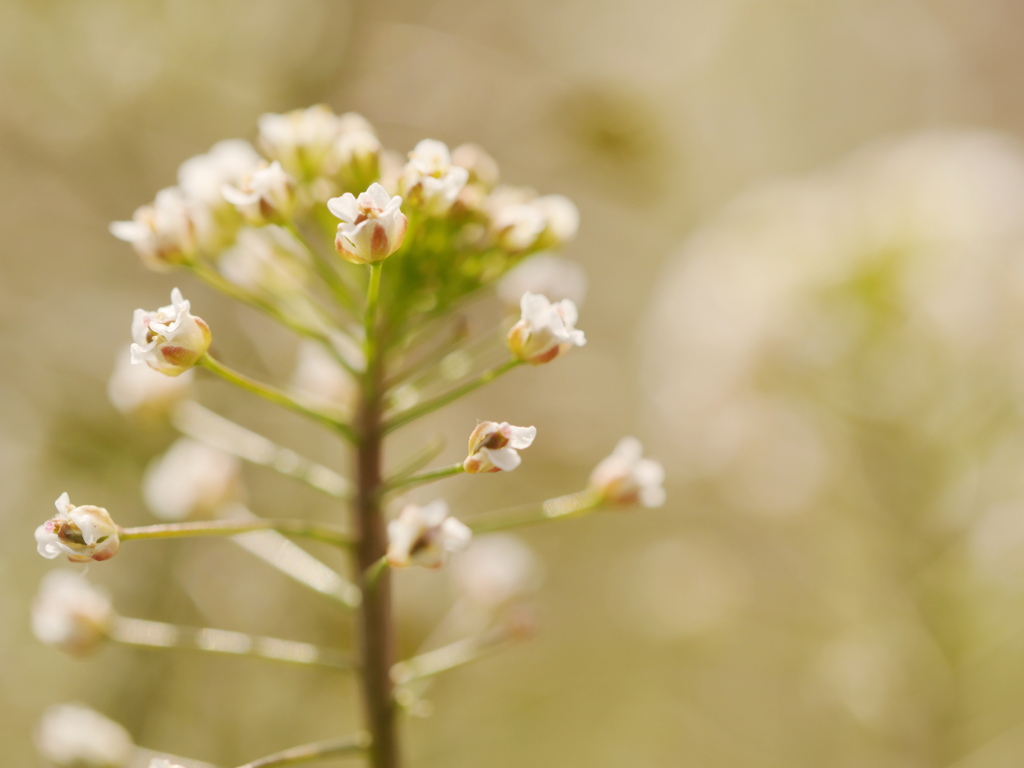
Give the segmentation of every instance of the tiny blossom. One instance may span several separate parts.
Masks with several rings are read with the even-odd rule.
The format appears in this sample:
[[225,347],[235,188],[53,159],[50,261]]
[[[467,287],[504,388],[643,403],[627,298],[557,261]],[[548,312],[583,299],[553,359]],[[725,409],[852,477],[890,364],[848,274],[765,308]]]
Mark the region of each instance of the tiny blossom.
[[499,243],[505,248],[514,252],[523,251],[534,246],[547,227],[547,219],[543,211],[530,203],[523,203],[506,206],[497,212],[492,220],[492,228]]
[[508,534],[490,534],[475,539],[465,552],[452,562],[451,577],[458,592],[479,610],[489,612],[505,606],[516,598],[535,588],[539,580],[540,570],[537,558],[531,549],[516,537]]
[[543,295],[526,292],[520,300],[521,318],[509,331],[507,342],[510,350],[515,357],[533,365],[543,364],[566,352],[573,346],[584,346],[586,342],[583,332],[574,328],[578,315],[575,303],[566,299],[553,304]]
[[593,471],[590,478],[590,484],[601,496],[605,503],[626,505],[638,502],[647,507],[659,507],[665,502],[665,494],[662,484],[664,480],[664,469],[658,461],[642,458],[643,449],[638,439],[624,436],[619,442],[611,455],[602,460]]
[[551,240],[550,246],[561,245],[573,239],[577,233],[579,225],[579,210],[571,200],[563,195],[554,194],[537,197],[532,201],[532,205],[542,213],[546,221],[545,232],[545,240]]
[[481,186],[488,190],[493,189],[500,181],[500,172],[497,162],[479,144],[467,143],[458,146],[453,149],[451,155],[451,161],[454,165],[464,168],[468,171],[468,183]]
[[582,305],[586,294],[587,276],[583,267],[576,263],[550,253],[545,252],[536,254],[523,261],[503,276],[496,286],[497,294],[502,303],[510,307],[518,306],[522,296],[527,292],[542,294],[555,300],[568,299],[578,306]]
[[234,456],[189,438],[180,438],[162,455],[151,462],[143,478],[143,495],[147,505],[158,518],[169,521],[178,521],[193,517],[209,517],[221,508],[237,499],[241,490],[240,463]]
[[335,140],[341,128],[339,118],[325,105],[320,104],[301,110],[296,110],[282,114],[265,113],[258,120],[259,144],[269,158],[278,162],[290,173],[299,177],[319,174],[320,166]]
[[225,203],[222,193],[223,185],[232,185],[240,183],[245,177],[259,167],[261,160],[259,155],[249,142],[241,139],[231,139],[216,143],[207,153],[195,156],[182,163],[178,170],[178,183],[185,197],[211,207],[217,207]]
[[472,535],[470,529],[460,521],[450,516],[446,503],[438,500],[425,506],[411,505],[405,507],[397,518],[388,524],[388,546],[386,560],[393,567],[405,567],[417,565],[429,568],[437,568],[441,566],[449,553],[464,549],[470,542]]
[[521,462],[518,451],[529,447],[536,437],[536,427],[517,427],[505,422],[484,421],[478,424],[470,436],[468,454],[463,466],[467,473],[484,473],[515,470]]
[[77,704],[61,704],[48,708],[40,720],[35,733],[36,746],[40,754],[56,768],[127,768],[136,748],[128,731],[118,723],[83,705]]
[[181,292],[176,288],[171,291],[171,304],[152,312],[136,309],[133,317],[131,359],[134,364],[145,363],[155,370],[169,376],[177,376],[194,366],[207,351],[212,340],[209,326],[201,318],[191,315],[189,301],[183,299]]
[[67,570],[50,571],[44,577],[32,606],[31,625],[36,639],[72,654],[80,655],[94,651],[106,635],[115,614],[107,592],[92,584],[82,574]]
[[328,207],[332,214],[341,220],[337,230],[335,245],[340,256],[353,263],[363,264],[381,261],[393,253],[401,246],[408,224],[407,217],[399,210],[403,199],[399,196],[391,197],[379,183],[374,183],[357,198],[350,193],[328,200]]
[[470,174],[465,168],[452,164],[450,153],[446,145],[439,141],[427,139],[418,143],[409,154],[409,160],[402,172],[400,180],[400,189],[410,202],[429,216],[442,216],[452,207],[468,180]]
[[225,184],[222,188],[222,194],[227,201],[236,207],[247,220],[254,224],[261,224],[278,219],[285,219],[289,217],[294,207],[295,197],[295,184],[291,176],[286,173],[279,162],[275,161],[251,172],[235,185]]
[[346,113],[339,118],[339,132],[324,161],[324,171],[326,175],[339,176],[347,184],[363,183],[379,176],[380,158],[382,146],[371,125],[361,116],[355,113]]
[[191,262],[197,251],[197,222],[203,215],[203,211],[187,200],[180,189],[171,186],[158,192],[153,203],[137,208],[131,221],[115,221],[110,224],[109,231],[115,237],[132,245],[138,255],[147,266],[158,271],[167,271],[170,267]]
[[55,502],[58,515],[36,528],[35,536],[39,553],[50,560],[64,554],[73,562],[101,561],[111,558],[119,548],[118,529],[106,509],[90,505],[76,506],[70,503],[68,493],[63,493]]
[[116,359],[115,366],[108,383],[108,398],[117,410],[127,415],[163,417],[169,413],[181,402],[189,397],[192,389],[192,373],[188,371],[176,378],[163,375],[147,366],[133,365],[130,356],[123,355],[123,349]]
[[303,291],[308,271],[305,265],[307,256],[303,248],[291,233],[281,227],[272,225],[255,228],[245,227],[238,232],[235,245],[223,252],[217,263],[220,273],[233,283],[249,290],[278,295],[285,295]]

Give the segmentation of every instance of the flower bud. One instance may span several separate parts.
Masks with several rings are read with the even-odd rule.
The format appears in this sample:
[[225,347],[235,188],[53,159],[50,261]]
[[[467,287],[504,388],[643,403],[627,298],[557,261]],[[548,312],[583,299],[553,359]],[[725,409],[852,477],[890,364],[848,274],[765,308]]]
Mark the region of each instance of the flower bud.
[[213,208],[226,205],[222,192],[224,185],[233,185],[239,183],[260,166],[261,158],[249,142],[241,139],[231,139],[218,142],[207,153],[195,156],[184,161],[179,168],[177,175],[179,185],[186,198]]
[[50,707],[44,713],[36,729],[35,740],[38,751],[48,763],[56,768],[127,768],[136,749],[128,731],[121,725],[93,710],[80,704],[63,704]]
[[467,143],[455,147],[451,153],[451,160],[454,165],[464,168],[468,171],[468,183],[480,186],[487,190],[493,189],[500,181],[500,172],[497,162],[479,144]]
[[298,178],[319,175],[323,161],[342,127],[340,120],[326,105],[320,104],[305,109],[296,110],[283,114],[264,113],[258,120],[258,143],[269,158],[279,163],[291,174]]
[[36,528],[35,536],[39,553],[50,560],[64,554],[73,562],[103,561],[113,556],[119,548],[118,528],[114,523],[106,509],[88,505],[78,507],[70,503],[68,493],[63,493],[55,502],[58,515]]
[[32,606],[31,624],[34,635],[43,643],[54,646],[74,655],[83,655],[95,650],[106,636],[114,615],[110,598],[105,591],[92,584],[81,574],[67,570],[50,571],[43,579]]
[[573,346],[584,346],[586,342],[583,332],[574,328],[578,315],[575,304],[567,299],[552,304],[545,296],[526,292],[520,300],[521,318],[509,331],[507,341],[509,349],[516,358],[533,365],[543,364],[566,352]]
[[211,332],[205,321],[190,314],[190,302],[184,299],[176,287],[171,293],[172,304],[151,312],[140,309],[135,310],[132,326],[131,360],[135,364],[144,362],[157,371],[169,376],[177,376],[194,366],[207,351],[211,342]]
[[374,183],[357,198],[348,193],[328,201],[328,209],[342,222],[338,225],[335,243],[337,251],[345,259],[357,265],[381,261],[396,251],[402,244],[408,224],[407,217],[399,210],[403,199],[399,196],[391,197],[380,184]]
[[470,436],[468,454],[463,466],[467,473],[484,473],[513,470],[519,466],[521,459],[517,451],[528,448],[536,437],[536,427],[517,427],[504,422],[485,421],[479,423]]
[[295,203],[295,183],[278,162],[274,161],[270,164],[253,171],[240,181],[237,186],[226,184],[222,187],[222,194],[250,223],[258,225],[288,219],[292,214]]
[[429,568],[437,568],[441,566],[449,553],[464,549],[470,542],[472,535],[470,529],[460,521],[450,516],[445,502],[439,500],[425,506],[411,505],[405,507],[398,517],[388,524],[388,547],[386,557],[388,564],[393,567],[405,567],[417,565]]
[[665,500],[665,493],[662,484],[664,480],[664,469],[658,461],[642,458],[642,445],[635,437],[624,437],[619,442],[611,455],[602,460],[591,474],[590,485],[601,497],[604,503],[616,505],[630,505],[638,502],[649,508],[661,506]]
[[442,216],[449,211],[468,181],[469,173],[465,168],[452,164],[449,150],[444,143],[428,139],[420,142],[409,154],[409,160],[402,172],[399,183],[402,192],[412,205],[420,209],[428,216]]
[[237,500],[242,491],[240,462],[237,458],[218,449],[188,438],[179,438],[163,455],[153,460],[146,470],[143,481],[143,495],[147,505],[156,517],[168,521],[179,521],[191,518],[208,518],[228,504]]
[[110,224],[109,231],[114,237],[131,244],[144,263],[153,270],[168,271],[171,267],[189,263],[195,258],[197,251],[197,224],[204,214],[201,208],[187,201],[181,190],[171,186],[158,192],[153,203],[139,208],[135,211],[131,221],[115,221]]

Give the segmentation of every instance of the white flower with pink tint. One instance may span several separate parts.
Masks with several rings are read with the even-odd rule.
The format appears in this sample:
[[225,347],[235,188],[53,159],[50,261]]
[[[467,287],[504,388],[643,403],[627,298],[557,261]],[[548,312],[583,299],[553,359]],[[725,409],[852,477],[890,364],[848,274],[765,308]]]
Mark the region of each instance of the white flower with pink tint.
[[236,185],[226,184],[221,189],[224,198],[235,207],[250,223],[257,224],[288,218],[293,211],[295,200],[295,183],[291,176],[286,173],[279,162],[275,161],[253,171],[244,177]]
[[106,509],[90,505],[76,506],[70,503],[68,493],[64,493],[54,502],[58,514],[38,527],[35,532],[38,553],[51,560],[64,554],[72,562],[102,561],[111,558],[119,548],[118,529]]
[[535,439],[537,431],[535,427],[517,427],[505,422],[484,421],[478,424],[470,436],[468,454],[463,464],[464,470],[468,473],[488,473],[502,471],[511,471],[517,468],[521,462],[518,451],[529,447]]
[[590,486],[600,494],[605,503],[619,505],[639,503],[646,507],[659,507],[665,502],[665,492],[662,486],[665,474],[662,465],[657,461],[642,458],[643,451],[641,443],[634,437],[624,437],[619,442],[611,455],[602,460],[593,471],[590,478]]
[[430,216],[441,216],[449,211],[469,179],[469,171],[465,168],[453,164],[448,148],[443,142],[427,139],[418,143],[409,154],[409,160],[402,172],[400,180],[400,188],[409,202]]
[[579,316],[575,304],[567,298],[554,304],[543,295],[526,292],[520,300],[521,318],[509,331],[507,341],[509,349],[516,358],[533,365],[546,363],[569,350],[573,346],[584,346],[586,342],[584,333],[574,327]]
[[145,363],[155,370],[169,376],[177,376],[193,367],[209,348],[212,336],[208,325],[200,318],[190,314],[190,302],[183,299],[181,292],[176,288],[171,291],[171,304],[152,312],[141,309],[135,309],[132,326],[131,360],[134,364]]
[[352,263],[363,264],[381,261],[396,251],[402,244],[408,224],[407,217],[399,210],[403,199],[398,196],[391,197],[381,184],[374,183],[357,198],[350,193],[328,200],[328,209],[342,222],[338,225],[335,245],[339,254]]
[[424,506],[410,505],[404,508],[398,517],[388,524],[388,545],[386,560],[391,567],[407,567],[415,565],[430,568],[439,568],[450,553],[465,549],[472,537],[470,529],[460,521],[450,516],[446,502],[438,500]]
[[157,271],[167,271],[175,265],[187,264],[193,260],[197,251],[197,223],[206,213],[187,199],[179,188],[171,187],[158,192],[153,203],[138,208],[130,221],[114,221],[109,226],[109,231],[114,237],[131,244],[145,265]]

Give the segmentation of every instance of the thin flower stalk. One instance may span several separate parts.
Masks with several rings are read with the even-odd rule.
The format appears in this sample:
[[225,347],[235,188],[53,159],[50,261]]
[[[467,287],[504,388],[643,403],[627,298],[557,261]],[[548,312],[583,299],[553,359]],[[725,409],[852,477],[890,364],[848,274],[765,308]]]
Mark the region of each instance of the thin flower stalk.
[[317,248],[312,245],[297,223],[290,223],[287,228],[307,252],[316,271],[339,305],[355,316],[357,310],[356,300],[349,287],[339,273]]
[[334,649],[323,648],[304,642],[253,635],[220,629],[187,627],[166,623],[118,616],[114,620],[107,635],[110,640],[125,645],[151,648],[187,650],[247,657],[299,665],[308,665],[350,670],[354,668],[353,660]]
[[392,492],[401,488],[407,488],[454,476],[465,472],[462,462],[454,465],[433,470],[426,472],[388,481],[385,484],[385,492]]
[[436,649],[428,651],[396,664],[392,669],[392,678],[397,685],[405,686],[415,681],[435,676],[480,659],[488,653],[498,649],[517,637],[515,632],[503,625],[479,635],[462,639]]
[[353,544],[352,538],[345,532],[330,526],[297,520],[253,519],[251,520],[224,520],[160,524],[148,526],[121,528],[117,531],[121,541],[133,540],[220,536],[233,536],[253,531],[274,530],[286,535],[314,540],[344,548],[350,548]]
[[531,525],[556,520],[565,520],[584,516],[599,509],[602,505],[601,497],[589,490],[545,500],[537,504],[530,504],[484,513],[464,520],[475,534],[486,533]]
[[350,736],[293,747],[258,759],[237,768],[274,768],[327,759],[362,755],[371,747],[371,740],[368,734],[362,732]]
[[226,366],[207,354],[197,364],[233,384],[262,398],[307,417],[327,427],[351,440],[355,438],[354,432],[350,426],[297,401],[283,391],[248,377]]
[[442,437],[435,436],[401,464],[394,472],[388,482],[400,481],[418,472],[437,457],[444,449],[446,442]]

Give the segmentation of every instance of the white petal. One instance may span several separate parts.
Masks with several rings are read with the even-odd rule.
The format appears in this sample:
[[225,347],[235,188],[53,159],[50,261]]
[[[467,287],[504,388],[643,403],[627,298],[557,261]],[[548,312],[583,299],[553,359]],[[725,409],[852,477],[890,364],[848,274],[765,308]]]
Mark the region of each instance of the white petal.
[[490,449],[484,448],[483,451],[494,466],[504,471],[511,471],[515,469],[520,465],[522,460],[518,453],[511,446],[499,449]]
[[537,431],[534,426],[526,427],[522,427],[510,426],[510,430],[509,447],[521,450],[529,447],[536,437]]

